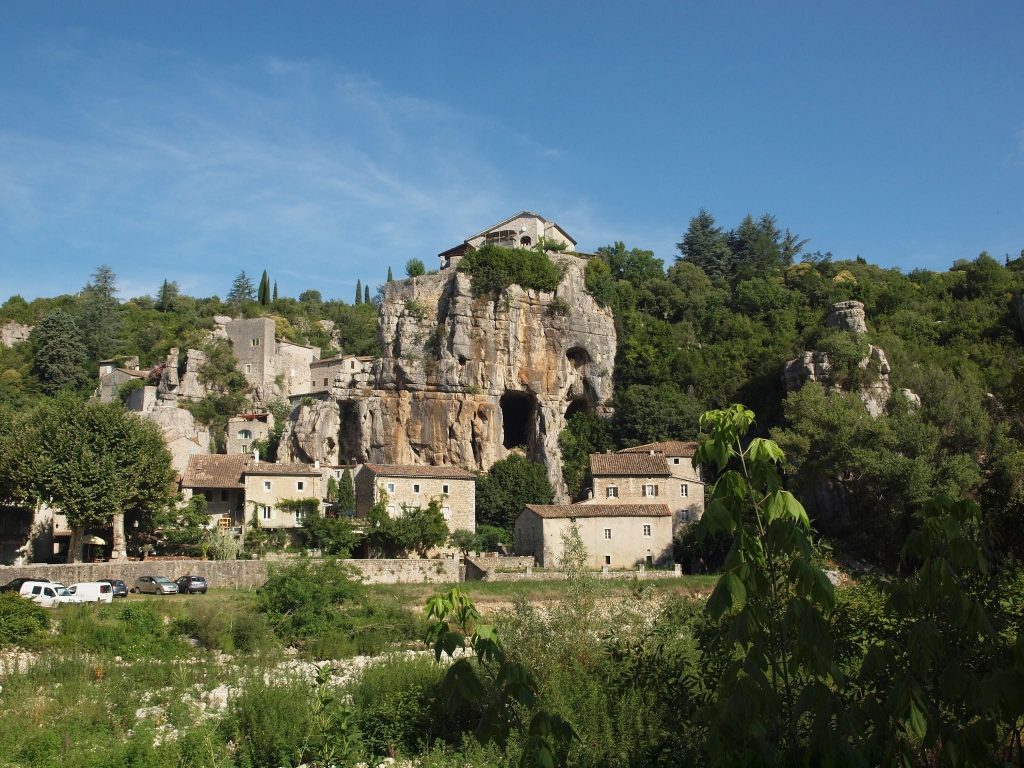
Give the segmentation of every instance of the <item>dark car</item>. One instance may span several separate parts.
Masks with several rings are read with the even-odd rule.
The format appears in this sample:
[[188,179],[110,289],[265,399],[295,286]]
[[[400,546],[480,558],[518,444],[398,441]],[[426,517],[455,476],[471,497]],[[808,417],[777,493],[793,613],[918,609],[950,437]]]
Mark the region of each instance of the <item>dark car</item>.
[[118,579],[101,579],[97,581],[108,583],[111,585],[114,598],[123,597],[127,598],[129,590],[125,581]]
[[0,592],[10,592],[19,593],[22,585],[26,582],[30,581],[45,582],[49,582],[49,579],[42,577],[24,577],[20,578],[16,578],[4,585],[0,587]]
[[208,586],[204,577],[198,576],[186,575],[177,579],[175,583],[177,584],[179,592],[188,594],[195,593],[199,593],[206,594]]

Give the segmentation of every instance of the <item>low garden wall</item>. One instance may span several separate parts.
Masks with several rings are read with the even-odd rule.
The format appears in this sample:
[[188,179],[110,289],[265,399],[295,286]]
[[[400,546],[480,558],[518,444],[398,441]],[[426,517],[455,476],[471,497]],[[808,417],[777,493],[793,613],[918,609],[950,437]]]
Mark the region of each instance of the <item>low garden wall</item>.
[[[122,579],[131,587],[140,575],[164,576],[172,580],[187,574],[205,577],[211,587],[228,587],[243,589],[259,586],[267,580],[269,566],[287,564],[289,560],[276,560],[272,562],[256,560],[213,561],[209,560],[168,560],[152,559],[144,561],[68,564],[47,564],[19,566],[0,566],[0,585],[16,578],[35,578],[42,577],[65,584],[103,579]],[[417,583],[450,583],[459,582],[459,561],[449,558],[433,560],[397,560],[375,559],[344,561],[362,574],[365,584]]]

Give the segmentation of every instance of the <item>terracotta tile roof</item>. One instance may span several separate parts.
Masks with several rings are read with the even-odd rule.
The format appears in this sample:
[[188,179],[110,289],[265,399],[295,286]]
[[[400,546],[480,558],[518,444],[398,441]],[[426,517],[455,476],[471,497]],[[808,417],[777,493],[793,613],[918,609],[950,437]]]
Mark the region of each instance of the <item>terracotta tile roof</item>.
[[189,457],[189,462],[181,481],[182,486],[186,488],[207,488],[230,489],[243,488],[242,473],[252,457],[248,454],[195,454]]
[[672,512],[666,504],[568,504],[564,505],[526,505],[526,510],[532,511],[540,517],[548,519],[615,517],[672,517]]
[[285,475],[318,476],[322,474],[322,469],[318,468],[311,464],[295,463],[281,463],[257,462],[253,461],[248,464],[243,471],[243,475]]
[[649,477],[670,475],[667,462],[664,454],[634,453],[617,453],[613,454],[590,454],[590,467],[592,476],[640,476]]
[[618,453],[649,453],[653,451],[657,453],[662,453],[670,457],[691,457],[695,455],[697,443],[690,441],[665,441],[640,445],[622,450]]
[[368,463],[363,465],[374,474],[378,476],[445,479],[463,479],[474,480],[478,477],[471,472],[457,467],[445,466],[415,465],[385,465]]

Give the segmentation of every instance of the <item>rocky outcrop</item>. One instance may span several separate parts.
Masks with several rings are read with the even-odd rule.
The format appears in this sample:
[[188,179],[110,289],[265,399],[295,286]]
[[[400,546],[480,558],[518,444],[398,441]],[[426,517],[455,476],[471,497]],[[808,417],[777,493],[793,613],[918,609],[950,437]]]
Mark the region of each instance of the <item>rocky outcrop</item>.
[[27,341],[33,327],[12,321],[0,325],[0,347],[12,347],[16,344]]
[[[869,382],[858,387],[856,392],[873,418],[884,413],[893,392],[889,378],[891,367],[884,350],[876,345],[869,345],[867,355],[858,364],[859,369],[871,371],[871,375],[863,377]],[[843,390],[836,381],[833,365],[827,353],[819,351],[805,351],[801,356],[785,363],[783,370],[783,381],[786,391],[795,391],[810,381],[820,382],[827,390]],[[861,335],[867,332],[864,307],[860,301],[844,301],[833,305],[825,320],[825,326]],[[900,393],[915,407],[920,407],[920,397],[908,389],[901,389]]]
[[[473,297],[469,277],[450,268],[435,274],[386,284],[377,329],[383,351],[366,387],[352,381],[331,387],[330,399],[338,413],[338,458],[342,461],[454,465],[483,471],[515,449],[545,465],[559,499],[565,496],[558,437],[571,413],[582,410],[606,414],[611,396],[616,343],[612,312],[598,305],[584,288],[585,258],[570,254],[552,255],[565,271],[555,292],[543,292],[511,286],[498,297]],[[285,460],[331,460],[319,447],[326,444],[320,425],[330,424],[321,406],[301,408],[285,433]]]
[[311,463],[317,461],[329,464],[338,464],[343,462],[339,459],[339,448],[338,439],[341,427],[340,410],[336,402],[328,397],[301,403],[296,410],[290,423],[290,440],[286,441],[286,448],[284,452],[288,454],[286,461]]
[[152,421],[161,431],[164,442],[172,456],[172,465],[179,474],[184,472],[188,464],[189,455],[209,453],[210,435],[208,428],[196,422],[189,410],[167,403],[137,414],[142,418]]

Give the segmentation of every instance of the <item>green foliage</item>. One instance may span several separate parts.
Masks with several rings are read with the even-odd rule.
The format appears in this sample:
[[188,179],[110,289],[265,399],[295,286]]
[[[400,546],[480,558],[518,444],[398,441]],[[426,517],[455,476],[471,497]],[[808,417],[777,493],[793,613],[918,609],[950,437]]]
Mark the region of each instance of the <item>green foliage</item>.
[[448,539],[449,531],[443,516],[440,499],[431,499],[426,507],[402,505],[401,513],[393,518],[387,511],[387,495],[382,490],[379,501],[372,507],[368,517],[366,539],[370,550],[379,556],[388,558],[405,557],[414,552],[425,558],[431,549],[442,546]]
[[424,275],[426,271],[423,261],[417,258],[408,260],[405,266],[406,273],[409,278],[412,278]]
[[589,473],[589,455],[595,453],[602,453],[614,447],[611,426],[606,419],[594,414],[579,412],[570,417],[565,428],[558,437],[563,463],[562,474],[572,498],[579,499],[585,494],[591,480]]
[[470,552],[478,550],[479,544],[479,540],[476,533],[467,529],[458,529],[451,532],[449,539],[449,544],[461,551],[463,557],[468,556]]
[[322,516],[316,507],[307,511],[303,520],[301,534],[306,546],[311,549],[319,549],[323,554],[342,558],[349,557],[361,539],[354,528],[350,518],[345,516]]
[[273,568],[270,577],[257,593],[257,609],[265,616],[276,634],[286,641],[309,637],[346,627],[351,623],[346,614],[365,598],[365,589],[358,581],[355,571],[335,559],[317,563],[301,561],[292,565]]
[[271,290],[269,278],[266,270],[263,270],[257,293],[257,300],[259,304],[265,306],[270,303],[270,292]]
[[355,294],[355,304],[360,306],[363,302],[363,296],[362,285],[361,280],[357,279]]
[[615,402],[616,410],[614,426],[618,444],[635,445],[674,439],[691,439],[697,437],[699,416],[703,412],[700,400],[671,384],[656,385],[635,385],[617,393]]
[[477,508],[477,520],[479,524],[493,526],[511,533],[514,529],[515,520],[527,504],[551,504],[553,499],[553,492],[545,467],[518,454],[514,454],[495,463],[486,475],[481,476],[477,482],[476,496]]
[[42,320],[31,332],[29,342],[32,352],[32,371],[39,383],[40,388],[46,395],[53,395],[62,390],[78,391],[84,388],[87,377],[86,369],[87,353],[81,338],[81,332],[69,314],[58,308]]
[[458,270],[467,274],[471,277],[473,295],[478,297],[487,296],[495,299],[513,283],[523,288],[551,292],[557,288],[562,276],[562,271],[545,253],[533,250],[510,248],[490,244],[486,244],[477,250],[467,253],[459,263]]
[[256,299],[256,292],[251,278],[250,278],[243,269],[235,278],[227,297],[228,303],[237,307]]
[[350,515],[354,514],[356,501],[354,483],[351,472],[347,466],[343,471],[338,489],[337,504],[337,508],[340,513],[344,515]]
[[49,616],[45,608],[12,592],[0,593],[0,646],[15,645],[26,645],[36,636],[50,627]]

